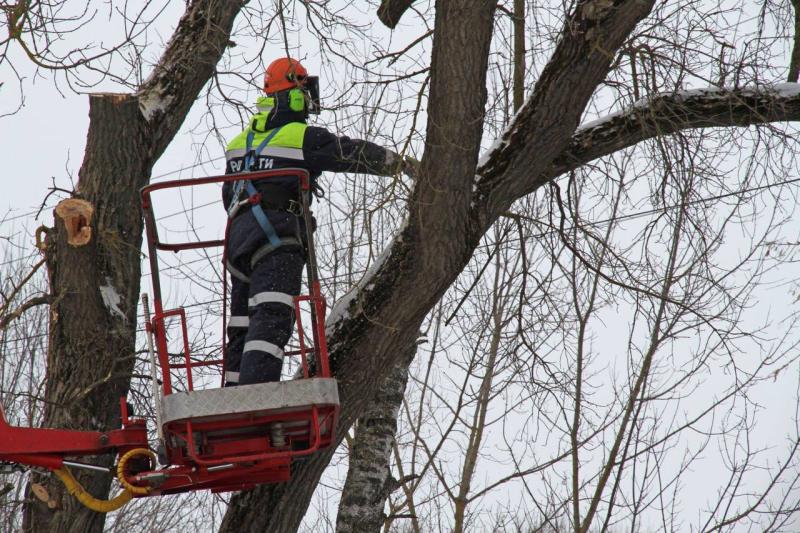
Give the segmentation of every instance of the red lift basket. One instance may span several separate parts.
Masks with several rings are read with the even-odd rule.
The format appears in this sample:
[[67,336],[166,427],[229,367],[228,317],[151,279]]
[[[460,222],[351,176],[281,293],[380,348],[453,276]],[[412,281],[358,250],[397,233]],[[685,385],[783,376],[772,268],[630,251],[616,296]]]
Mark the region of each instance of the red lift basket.
[[[151,447],[148,442],[145,421],[128,417],[126,405],[122,400],[122,428],[104,433],[99,432],[15,427],[7,424],[0,410],[0,462],[42,467],[58,472],[66,466],[104,470],[72,458],[102,454],[117,454],[120,460],[114,471],[125,489],[134,497],[160,495],[207,489],[216,492],[251,488],[259,484],[289,480],[291,459],[312,454],[336,441],[334,433],[339,410],[337,383],[330,375],[324,327],[325,299],[321,296],[310,222],[307,218],[307,279],[310,293],[294,297],[297,349],[285,353],[300,359],[303,376],[287,381],[196,390],[192,373],[196,368],[217,365],[224,376],[224,359],[203,360],[191,355],[184,308],[163,309],[157,253],[217,247],[223,247],[223,269],[226,273],[225,239],[187,242],[163,242],[159,237],[152,199],[152,192],[168,189],[182,189],[237,180],[256,180],[292,176],[298,180],[299,201],[304,216],[309,217],[310,180],[307,171],[300,169],[282,169],[193,179],[166,181],[143,187],[141,194],[153,288],[153,313],[151,318],[147,295],[143,295],[159,443]],[[177,320],[182,337],[182,354],[169,354],[166,332],[166,319]],[[300,304],[308,308],[310,336],[304,328]],[[222,327],[224,335],[227,293],[227,287],[223,291]],[[181,391],[175,390],[174,377],[183,373]],[[145,456],[148,460],[130,461],[135,456]],[[156,455],[162,464],[156,466]]]
[[[175,467],[193,469],[193,488],[210,488],[215,491],[247,488],[262,483],[287,481],[292,458],[311,454],[332,444],[339,407],[337,383],[330,375],[324,327],[325,301],[320,293],[310,220],[306,224],[308,231],[307,278],[310,294],[294,297],[298,349],[285,354],[301,358],[302,378],[288,381],[199,390],[194,389],[192,370],[200,366],[219,365],[224,376],[224,360],[196,361],[190,355],[185,313],[182,308],[164,310],[162,304],[157,253],[161,251],[176,251],[223,246],[223,270],[227,265],[224,240],[166,243],[159,239],[150,193],[164,189],[192,187],[238,180],[265,180],[271,178],[293,176],[298,180],[299,202],[304,217],[310,217],[309,203],[310,183],[308,172],[301,169],[282,169],[196,179],[161,182],[142,188],[142,201],[152,276],[154,313],[151,321],[147,310],[147,329],[154,336],[161,384],[158,420],[163,447],[162,460]],[[167,349],[165,320],[177,316],[183,337],[183,353],[180,362]],[[185,392],[174,392],[172,382],[172,372],[185,372]],[[305,301],[310,307],[310,342],[303,325],[300,306]],[[161,493],[182,492],[183,488],[166,480],[158,489]],[[223,290],[223,333],[225,328],[227,291]],[[146,474],[140,474],[137,479],[146,480]]]

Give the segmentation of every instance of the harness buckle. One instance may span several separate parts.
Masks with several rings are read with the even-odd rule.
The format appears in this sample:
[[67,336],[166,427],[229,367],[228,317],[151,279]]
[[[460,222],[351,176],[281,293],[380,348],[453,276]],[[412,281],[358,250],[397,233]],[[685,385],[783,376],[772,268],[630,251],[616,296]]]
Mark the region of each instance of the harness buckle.
[[288,205],[286,211],[293,215],[299,217],[303,216],[303,208],[301,204],[297,201],[293,200],[289,200]]
[[249,202],[247,198],[237,201],[232,202],[228,211],[228,216],[231,220],[236,217],[239,211],[243,206],[248,204]]
[[258,192],[246,198],[247,203],[254,205],[260,204],[261,200],[262,200],[262,196],[260,192]]

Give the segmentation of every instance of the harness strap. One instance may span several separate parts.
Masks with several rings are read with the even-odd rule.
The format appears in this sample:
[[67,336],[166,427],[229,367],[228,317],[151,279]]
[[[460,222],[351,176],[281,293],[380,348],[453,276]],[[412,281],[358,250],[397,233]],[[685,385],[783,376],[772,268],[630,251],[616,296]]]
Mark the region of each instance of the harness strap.
[[300,249],[304,249],[301,241],[295,237],[283,237],[277,247],[272,244],[266,244],[257,249],[251,256],[250,264],[250,268],[254,269],[258,262],[269,254],[273,252],[280,247],[295,247]]
[[[251,211],[272,245],[276,247],[281,246],[281,241],[261,206],[259,201],[255,201],[252,205]],[[260,195],[250,180],[247,180],[245,186],[247,191],[250,196],[251,201],[256,200],[260,200]]]
[[[260,204],[260,194],[253,184],[251,180],[238,180],[234,186],[233,195],[233,200],[229,214],[230,217],[241,204],[238,200],[243,186],[248,194],[248,201],[252,206],[251,211],[259,225],[266,235],[271,244],[276,247],[281,246],[281,241]],[[252,143],[254,139],[254,132],[251,127],[247,134],[244,166],[247,171],[252,171],[252,167],[256,159],[263,150],[281,129],[282,126],[273,129],[261,142],[255,150],[252,150]]]
[[234,182],[232,191],[231,202],[228,208],[228,216],[231,220],[234,218],[238,210],[241,206],[243,202],[239,200],[243,186],[242,179]]
[[233,267],[229,260],[226,266],[231,275],[237,279],[246,283],[250,284],[250,278],[237,269]]

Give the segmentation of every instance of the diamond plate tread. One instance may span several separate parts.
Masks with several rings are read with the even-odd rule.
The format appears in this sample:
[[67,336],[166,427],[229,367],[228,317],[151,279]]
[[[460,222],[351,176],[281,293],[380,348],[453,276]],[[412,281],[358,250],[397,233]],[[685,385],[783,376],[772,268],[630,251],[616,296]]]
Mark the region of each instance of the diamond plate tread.
[[162,425],[178,421],[206,421],[216,419],[237,418],[231,415],[247,415],[295,411],[313,406],[339,406],[337,382],[332,378],[310,378],[289,381],[265,383],[196,391],[173,393],[162,398]]

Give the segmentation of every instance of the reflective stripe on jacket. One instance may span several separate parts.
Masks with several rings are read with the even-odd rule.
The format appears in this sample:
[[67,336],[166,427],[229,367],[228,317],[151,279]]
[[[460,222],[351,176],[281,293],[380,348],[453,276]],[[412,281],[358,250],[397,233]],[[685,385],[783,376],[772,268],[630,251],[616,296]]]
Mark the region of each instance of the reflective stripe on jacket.
[[[302,113],[261,111],[252,116],[247,128],[228,143],[226,151],[226,173],[231,174],[249,171],[268,170],[286,168],[302,168],[308,170],[313,184],[323,171],[344,172],[361,172],[376,175],[390,175],[396,171],[397,153],[370,142],[335,135],[324,128],[304,124]],[[248,133],[253,132],[252,147],[253,151],[277,127],[281,128],[263,149],[259,157],[254,157],[250,169],[245,169],[247,139]],[[292,189],[296,187],[295,178],[269,178],[270,185],[280,185]],[[223,200],[227,210],[233,186],[228,182],[223,187]]]
[[226,158],[228,162],[228,173],[235,173],[253,170],[266,170],[276,168],[285,168],[292,166],[305,168],[305,165],[297,163],[304,161],[303,144],[307,128],[306,124],[298,122],[291,122],[279,127],[278,131],[253,161],[251,169],[245,169],[244,165],[247,147],[246,142],[248,134],[252,129],[254,133],[251,149],[255,150],[276,128],[267,129],[263,126],[257,127],[260,119],[265,118],[259,115],[255,116],[251,122],[251,127],[243,131],[228,144],[226,151]]

